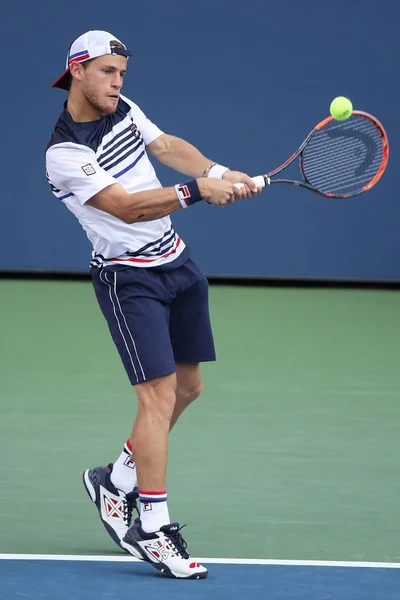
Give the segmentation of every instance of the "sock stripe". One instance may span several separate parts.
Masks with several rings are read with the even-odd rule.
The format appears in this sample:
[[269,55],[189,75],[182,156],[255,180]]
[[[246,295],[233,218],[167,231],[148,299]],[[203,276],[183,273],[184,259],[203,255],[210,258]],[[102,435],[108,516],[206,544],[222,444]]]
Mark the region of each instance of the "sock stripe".
[[132,455],[132,446],[130,440],[128,439],[125,444],[124,447],[124,452],[126,452],[128,454]]
[[150,491],[140,490],[139,488],[139,492],[140,502],[143,503],[151,503],[166,502],[167,500],[167,494],[166,490],[160,491]]

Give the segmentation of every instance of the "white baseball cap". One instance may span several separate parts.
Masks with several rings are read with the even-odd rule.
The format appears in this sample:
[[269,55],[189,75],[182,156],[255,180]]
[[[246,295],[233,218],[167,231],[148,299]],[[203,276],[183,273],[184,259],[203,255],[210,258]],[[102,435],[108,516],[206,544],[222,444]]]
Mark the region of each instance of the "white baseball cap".
[[[67,90],[69,89],[70,66],[72,62],[84,62],[104,55],[117,54],[128,57],[132,54],[126,47],[117,37],[105,31],[95,30],[91,30],[78,37],[71,45],[67,54],[66,65],[66,69],[62,75],[52,84],[52,87],[56,87]],[[122,48],[111,46],[111,41],[116,41],[124,47]]]

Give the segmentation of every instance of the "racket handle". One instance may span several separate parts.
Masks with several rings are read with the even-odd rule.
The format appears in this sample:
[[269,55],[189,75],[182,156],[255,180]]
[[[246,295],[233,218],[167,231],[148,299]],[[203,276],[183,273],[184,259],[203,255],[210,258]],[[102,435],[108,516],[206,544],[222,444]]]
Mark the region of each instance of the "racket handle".
[[[262,176],[258,176],[252,177],[253,182],[255,183],[257,187],[261,187],[262,188],[269,184],[269,178],[266,177],[261,175]],[[241,188],[245,185],[242,183],[235,183],[234,185],[239,188]]]

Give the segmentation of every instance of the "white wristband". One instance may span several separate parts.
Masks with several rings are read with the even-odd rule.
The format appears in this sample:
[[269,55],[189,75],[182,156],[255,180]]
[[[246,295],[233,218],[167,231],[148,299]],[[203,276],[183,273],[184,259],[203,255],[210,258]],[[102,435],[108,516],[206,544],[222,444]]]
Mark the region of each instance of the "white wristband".
[[214,164],[216,165],[212,166],[208,173],[207,177],[211,178],[215,178],[222,179],[224,174],[231,169],[228,169],[230,168],[218,164]]

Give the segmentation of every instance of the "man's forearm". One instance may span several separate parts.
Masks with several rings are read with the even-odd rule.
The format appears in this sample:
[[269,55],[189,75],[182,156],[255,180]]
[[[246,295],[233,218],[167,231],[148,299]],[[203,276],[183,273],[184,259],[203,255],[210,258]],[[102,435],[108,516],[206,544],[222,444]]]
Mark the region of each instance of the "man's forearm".
[[127,193],[120,184],[116,183],[105,188],[88,200],[87,204],[97,209],[112,215],[128,224],[151,221],[164,217],[204,199],[221,206],[230,203],[234,190],[232,184],[214,179],[199,178],[195,181],[191,180],[186,182],[183,186],[178,185],[171,187],[148,190],[132,193]]
[[172,136],[168,136],[168,141],[162,151],[155,155],[160,162],[173,169],[183,174],[196,178],[201,177],[204,170],[209,166],[212,161],[204,156],[200,151],[191,144],[180,138]]

